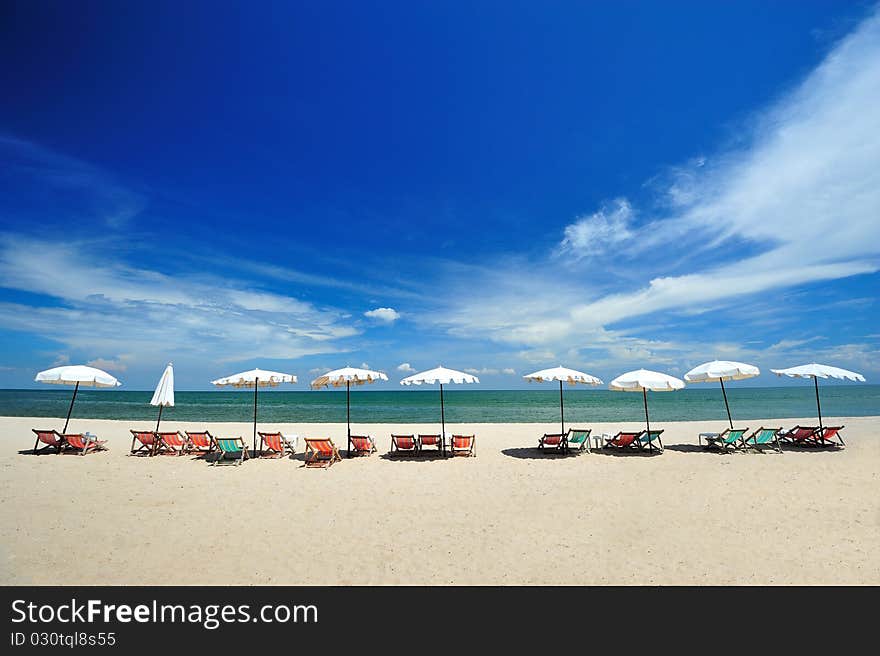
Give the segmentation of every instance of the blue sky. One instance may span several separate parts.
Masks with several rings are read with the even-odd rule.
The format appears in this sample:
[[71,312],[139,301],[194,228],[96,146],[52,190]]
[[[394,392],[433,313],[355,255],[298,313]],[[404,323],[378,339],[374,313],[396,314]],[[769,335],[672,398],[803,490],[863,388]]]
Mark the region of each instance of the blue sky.
[[[366,364],[398,378],[438,364],[477,372],[486,388],[522,387],[521,374],[562,363],[605,378],[642,366],[680,375],[705,359],[739,359],[767,369],[818,361],[861,371],[872,382],[880,373],[877,293],[880,258],[880,10],[872,3],[819,2],[430,3],[426,2],[189,3],[4,3],[0,13],[0,83],[6,91],[0,110],[0,387],[30,387],[35,372],[58,363],[92,363],[115,373],[129,389],[149,389],[171,359],[180,389],[204,389],[216,377],[256,366],[296,373],[303,384],[325,369]],[[777,384],[769,374],[755,384]]]

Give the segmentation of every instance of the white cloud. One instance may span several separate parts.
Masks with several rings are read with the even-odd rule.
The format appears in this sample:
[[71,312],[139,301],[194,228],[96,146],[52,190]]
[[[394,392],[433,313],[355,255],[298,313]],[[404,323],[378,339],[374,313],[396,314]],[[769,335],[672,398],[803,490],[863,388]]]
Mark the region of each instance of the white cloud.
[[409,373],[413,373],[416,371],[409,363],[405,362],[397,366],[397,370],[403,372]]
[[378,308],[364,312],[364,316],[386,323],[392,323],[400,318],[400,314],[393,308],[380,307]]
[[468,368],[464,369],[465,372],[476,375],[498,375],[502,374],[507,375],[512,375],[516,372],[511,368],[504,368],[504,369],[484,367],[479,369],[475,368]]
[[503,370],[502,368],[502,373],[506,375],[515,375],[516,373],[514,369],[512,368],[504,368]]
[[134,357],[130,354],[123,354],[114,359],[97,358],[87,362],[87,365],[93,367],[104,370],[114,372],[125,372],[128,368],[128,364]]
[[565,227],[563,240],[560,245],[561,254],[578,259],[608,255],[609,249],[633,236],[630,226],[633,216],[632,207],[626,199],[620,198],[609,205],[588,216],[579,217],[575,222]]

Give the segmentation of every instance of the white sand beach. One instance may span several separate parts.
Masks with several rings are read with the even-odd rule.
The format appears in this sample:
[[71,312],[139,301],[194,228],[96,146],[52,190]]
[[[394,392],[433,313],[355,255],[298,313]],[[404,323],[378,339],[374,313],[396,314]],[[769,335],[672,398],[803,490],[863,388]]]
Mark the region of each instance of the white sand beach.
[[[0,584],[835,584],[879,584],[880,574],[880,417],[826,418],[826,425],[845,424],[846,449],[787,449],[784,453],[720,455],[697,447],[697,432],[723,429],[725,422],[670,422],[663,424],[665,452],[658,456],[588,454],[566,457],[541,455],[534,447],[540,434],[559,429],[555,424],[486,424],[449,426],[450,430],[477,434],[477,458],[389,460],[389,433],[437,432],[436,425],[373,425],[357,427],[375,436],[380,453],[339,463],[328,470],[304,469],[300,452],[292,459],[250,461],[239,467],[214,467],[188,456],[129,457],[130,428],[152,428],[151,423],[72,419],[70,431],[90,430],[108,442],[110,451],[86,456],[31,456],[32,428],[60,427],[64,420],[0,418],[0,434],[6,446],[0,454]],[[346,426],[336,424],[260,426],[308,436],[330,436],[344,450]],[[209,428],[215,435],[243,435],[250,444],[250,424],[200,424],[167,422],[165,430]],[[740,422],[751,427],[814,423],[813,418]],[[636,425],[593,424],[594,433],[640,427]]]

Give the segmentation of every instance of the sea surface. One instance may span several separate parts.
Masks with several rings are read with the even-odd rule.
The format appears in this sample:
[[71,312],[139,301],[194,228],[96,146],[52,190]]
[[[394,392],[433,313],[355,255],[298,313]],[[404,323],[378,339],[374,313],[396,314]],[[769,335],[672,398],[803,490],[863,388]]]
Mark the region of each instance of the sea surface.
[[[454,423],[554,422],[559,420],[559,392],[548,385],[544,389],[499,391],[450,389],[444,391],[446,421]],[[425,423],[439,421],[439,390],[395,391],[356,390],[351,393],[351,423]],[[346,422],[346,391],[269,391],[259,393],[259,421],[264,422]],[[729,386],[728,396],[734,420],[816,416],[814,385],[807,382],[802,386],[762,388]],[[606,390],[577,388],[565,390],[565,416],[567,425],[591,422],[638,422],[644,418],[643,395]],[[163,420],[194,421],[250,421],[253,417],[253,391],[180,391],[175,394],[176,406],[163,410]],[[703,384],[672,393],[648,393],[651,421],[700,420],[719,420],[727,418],[720,388]],[[76,418],[147,420],[156,418],[157,408],[150,406],[151,391],[79,390],[73,414]],[[66,417],[72,390],[61,389],[0,390],[0,416]],[[880,415],[880,385],[819,385],[823,417]]]

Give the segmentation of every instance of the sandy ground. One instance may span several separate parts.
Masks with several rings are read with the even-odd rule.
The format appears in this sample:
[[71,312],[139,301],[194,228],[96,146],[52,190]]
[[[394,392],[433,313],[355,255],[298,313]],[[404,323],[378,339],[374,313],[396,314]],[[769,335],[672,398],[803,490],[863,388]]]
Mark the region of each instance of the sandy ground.
[[[713,454],[697,447],[697,432],[724,428],[724,422],[664,423],[664,454],[656,456],[589,454],[566,457],[541,455],[533,446],[538,436],[556,425],[530,424],[452,425],[453,431],[477,433],[477,458],[393,460],[387,457],[391,432],[436,432],[436,425],[373,425],[361,428],[375,435],[380,453],[339,463],[328,470],[304,469],[300,453],[293,459],[250,461],[239,467],[213,467],[194,457],[129,457],[130,429],[138,422],[73,419],[70,430],[90,430],[108,441],[110,451],[86,456],[33,456],[30,428],[62,426],[63,420],[0,418],[0,437],[7,446],[0,454],[0,584],[880,584],[880,417],[828,419],[826,423],[846,423],[845,450],[788,450],[783,454]],[[267,425],[300,435],[329,435],[344,449],[345,425]],[[248,424],[210,424],[213,435],[251,435]],[[812,423],[807,419],[746,422],[749,426]],[[205,426],[170,422],[162,428],[194,430]],[[594,424],[594,432],[639,427]]]

